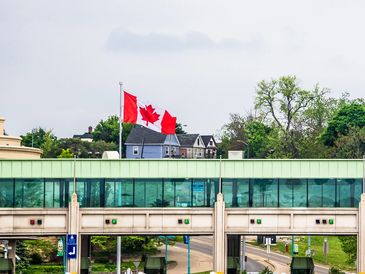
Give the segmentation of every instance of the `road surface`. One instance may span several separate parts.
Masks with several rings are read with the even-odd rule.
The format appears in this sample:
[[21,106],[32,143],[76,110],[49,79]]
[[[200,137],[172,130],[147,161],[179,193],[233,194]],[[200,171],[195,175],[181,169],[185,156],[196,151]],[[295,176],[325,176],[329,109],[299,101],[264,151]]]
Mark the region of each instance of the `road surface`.
[[[210,237],[201,236],[197,237],[191,237],[191,250],[197,251],[207,255],[213,256],[213,239]],[[264,265],[261,264],[253,260],[248,257],[248,261],[246,263],[246,270],[249,272],[258,272],[264,269]],[[178,247],[187,249],[187,244],[177,243],[176,246]]]

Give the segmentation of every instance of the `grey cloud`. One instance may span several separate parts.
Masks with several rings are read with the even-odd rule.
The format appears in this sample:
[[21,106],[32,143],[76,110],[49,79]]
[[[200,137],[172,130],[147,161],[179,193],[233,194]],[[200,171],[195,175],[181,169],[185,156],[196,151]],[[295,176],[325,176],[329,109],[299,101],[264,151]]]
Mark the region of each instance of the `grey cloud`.
[[242,49],[246,47],[246,44],[234,38],[228,38],[217,41],[212,40],[210,37],[200,32],[188,32],[182,39],[176,36],[158,33],[151,33],[144,35],[137,34],[126,30],[115,30],[110,35],[107,42],[107,48],[113,51],[120,51],[124,50],[133,51],[173,51],[209,49]]

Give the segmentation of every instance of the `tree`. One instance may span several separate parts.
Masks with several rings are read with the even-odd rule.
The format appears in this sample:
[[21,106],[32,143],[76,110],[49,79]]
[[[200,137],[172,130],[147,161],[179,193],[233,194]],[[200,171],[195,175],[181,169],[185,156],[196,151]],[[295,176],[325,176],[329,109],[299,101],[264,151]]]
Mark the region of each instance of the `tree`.
[[[92,133],[94,141],[104,141],[108,143],[113,143],[117,145],[119,145],[119,117],[115,115],[108,117],[109,118],[105,121],[101,120]],[[124,158],[126,149],[124,144],[130,132],[134,125],[129,123],[122,123],[123,130],[122,131],[122,141],[123,139],[122,154]]]
[[54,153],[56,154],[58,158],[71,158],[74,154],[79,158],[100,158],[104,151],[109,151],[117,149],[117,145],[113,143],[107,143],[104,141],[87,142],[77,138],[64,138],[59,140],[58,144],[57,149]]
[[331,157],[335,158],[352,159],[361,159],[365,153],[365,127],[361,128],[355,127],[350,127],[346,135],[342,135],[338,136],[334,143],[334,144],[331,148]]
[[35,128],[30,132],[29,132],[24,135],[20,135],[22,139],[21,144],[25,146],[32,147],[33,143],[33,147],[43,149],[42,158],[54,158],[58,156],[53,153],[55,150],[57,146],[57,138],[52,132],[52,130],[46,130],[42,128],[38,127],[40,128]]
[[118,144],[119,142],[119,117],[115,115],[111,116],[109,116],[105,121],[101,120],[92,133],[94,141],[98,141],[102,140],[109,143],[113,143]]
[[21,135],[21,145],[29,147],[39,148],[43,145],[44,141],[44,137],[46,133],[46,130],[40,127],[38,128],[33,128],[31,132],[27,132],[25,135]]
[[291,158],[294,157],[300,157],[297,138],[303,135],[298,131],[302,130],[303,122],[303,114],[312,102],[323,93],[319,89],[318,85],[311,91],[305,90],[300,87],[295,76],[283,76],[277,80],[265,81],[261,81],[256,88],[255,108],[269,123],[272,122],[279,130],[282,136],[282,142],[283,154]]
[[65,149],[62,149],[62,151],[60,155],[56,157],[59,158],[73,158],[74,156],[74,155],[70,150],[69,148]]
[[348,262],[349,264],[353,264],[355,261],[357,257],[357,237],[355,236],[340,236],[339,239],[341,243],[342,250],[348,255]]
[[278,134],[277,130],[266,125],[258,120],[252,120],[247,122],[244,130],[246,138],[247,136],[247,141],[249,145],[249,152],[250,158],[263,158],[270,157],[276,151],[278,144]]
[[29,256],[25,242],[22,240],[18,240],[16,243],[16,252],[17,256],[21,259],[16,263],[16,268],[17,272],[20,271],[20,272],[27,269],[28,268],[30,259]]
[[360,101],[356,101],[342,105],[338,111],[329,122],[327,126],[320,137],[324,144],[328,146],[333,146],[337,138],[341,136],[347,135],[351,127],[356,127],[360,128],[365,127],[365,103]]
[[228,154],[228,150],[243,150],[244,145],[247,141],[244,130],[245,126],[246,118],[238,113],[231,113],[230,115],[229,122],[223,126],[221,132],[222,132],[220,137],[221,141],[218,145],[217,155],[222,157],[227,158]]
[[176,131],[176,134],[187,134],[187,132],[183,129],[183,125],[180,123],[176,123],[176,129],[175,127]]

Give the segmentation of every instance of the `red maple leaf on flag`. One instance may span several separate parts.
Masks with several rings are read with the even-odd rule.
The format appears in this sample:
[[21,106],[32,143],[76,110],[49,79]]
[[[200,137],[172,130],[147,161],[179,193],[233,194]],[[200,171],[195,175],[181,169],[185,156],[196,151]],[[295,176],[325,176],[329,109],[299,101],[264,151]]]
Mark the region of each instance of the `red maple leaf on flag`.
[[160,115],[155,112],[155,108],[152,107],[152,105],[147,105],[149,106],[143,107],[145,108],[139,107],[141,115],[142,115],[142,120],[146,121],[146,125],[147,127],[149,122],[150,123],[154,124],[154,122],[158,121]]

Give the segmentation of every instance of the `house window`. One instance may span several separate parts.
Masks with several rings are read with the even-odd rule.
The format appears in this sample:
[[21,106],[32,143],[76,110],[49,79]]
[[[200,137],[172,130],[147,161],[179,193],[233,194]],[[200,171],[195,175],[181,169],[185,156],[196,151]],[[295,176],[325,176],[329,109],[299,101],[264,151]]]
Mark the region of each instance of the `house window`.
[[139,147],[137,146],[133,146],[133,155],[138,155],[139,153]]
[[199,147],[200,143],[200,139],[197,140],[197,144]]
[[212,146],[213,146],[213,142],[214,141],[210,140],[209,145]]

